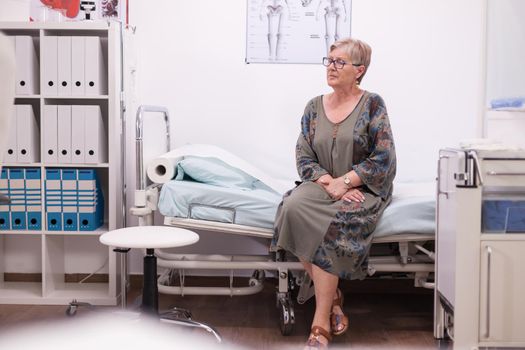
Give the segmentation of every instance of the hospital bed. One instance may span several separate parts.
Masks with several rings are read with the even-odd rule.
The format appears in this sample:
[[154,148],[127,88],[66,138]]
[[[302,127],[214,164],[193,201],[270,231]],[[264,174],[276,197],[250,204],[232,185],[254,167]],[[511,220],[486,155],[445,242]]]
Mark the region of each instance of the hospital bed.
[[[135,192],[135,205],[131,210],[132,214],[139,217],[139,225],[153,225],[153,213],[160,211],[165,225],[212,233],[218,233],[265,240],[269,246],[273,233],[272,227],[276,209],[285,190],[294,187],[293,182],[283,183],[272,178],[251,165],[225,151],[211,145],[187,145],[171,151],[148,165],[148,178],[160,181],[147,183],[142,157],[143,151],[142,137],[144,115],[148,112],[162,112],[166,123],[166,143],[170,144],[168,110],[159,107],[143,106],[138,109],[136,124],[137,188]],[[156,250],[158,266],[164,268],[164,273],[158,278],[159,293],[182,295],[247,295],[259,292],[263,289],[263,282],[267,273],[273,273],[277,279],[276,303],[279,310],[281,331],[284,336],[290,334],[295,324],[293,291],[297,292],[295,299],[301,305],[313,295],[313,287],[300,262],[283,252],[267,253],[261,255],[177,254],[162,250]],[[416,287],[433,288],[434,256],[433,250],[435,213],[435,197],[433,184],[396,185],[392,202],[385,210],[375,230],[368,271],[369,275],[388,273],[400,274],[413,278]],[[229,272],[229,287],[211,286],[186,286],[185,281],[187,270],[225,270]],[[234,271],[254,271],[246,287],[240,287],[233,285]],[[233,186],[229,178],[223,179],[224,172],[233,177]],[[380,247],[377,255],[373,253],[375,247]]]

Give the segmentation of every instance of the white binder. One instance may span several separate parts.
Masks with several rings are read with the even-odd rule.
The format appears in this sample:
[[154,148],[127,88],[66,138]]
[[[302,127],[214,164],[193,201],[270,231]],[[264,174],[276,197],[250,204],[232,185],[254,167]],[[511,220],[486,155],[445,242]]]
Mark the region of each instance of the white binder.
[[58,163],[57,138],[58,129],[58,125],[57,112],[58,106],[54,105],[44,105],[44,107],[41,122],[42,122],[43,152],[43,159],[44,163],[53,164]]
[[72,46],[71,37],[67,36],[59,36],[58,39],[58,57],[57,61],[58,79],[58,95],[63,96],[70,96],[72,91],[71,89],[72,59]]
[[16,71],[15,69],[16,87],[15,91],[17,95],[32,95],[38,93],[39,81],[39,75],[38,60],[32,36],[16,36],[15,41]]
[[17,122],[16,123],[17,118],[17,114],[15,106],[13,106],[11,114],[10,129],[9,135],[4,156],[4,162],[9,163],[17,163]]
[[72,152],[71,161],[73,163],[84,163],[85,161],[84,148],[85,150],[85,130],[84,132],[85,124],[85,106],[73,105],[71,108],[71,148]]
[[39,128],[31,105],[16,105],[17,133],[17,147],[18,151],[17,156],[17,162],[22,163],[33,163],[38,161],[40,152],[39,141]]
[[72,130],[71,123],[71,105],[58,105],[57,122],[58,122],[57,139],[58,163],[71,163],[72,158],[71,145]]
[[72,84],[71,91],[72,95],[77,96],[81,96],[85,95],[85,38],[81,36],[75,36],[71,38],[71,80]]
[[41,53],[42,71],[41,75],[43,80],[42,87],[42,94],[45,96],[54,96],[58,95],[58,63],[57,65],[58,57],[58,37],[54,36],[43,36],[41,39]]
[[85,39],[85,80],[86,84],[85,89],[86,95],[103,95],[107,94],[107,85],[106,66],[103,55],[102,44],[99,37],[86,36]]
[[85,106],[85,163],[102,163],[107,161],[107,148],[105,126],[102,117],[100,106],[95,105],[93,106]]

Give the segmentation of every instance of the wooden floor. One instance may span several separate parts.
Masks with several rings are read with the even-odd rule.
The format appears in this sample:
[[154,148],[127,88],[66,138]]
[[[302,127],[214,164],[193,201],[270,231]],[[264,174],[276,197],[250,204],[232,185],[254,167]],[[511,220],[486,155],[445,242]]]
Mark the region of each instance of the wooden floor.
[[[431,291],[411,287],[409,280],[375,280],[373,281],[349,282],[342,285],[345,296],[344,308],[350,319],[350,328],[346,334],[334,339],[331,348],[360,349],[452,349],[448,342],[438,342],[433,337],[433,296]],[[193,319],[213,325],[219,332],[223,338],[225,345],[235,345],[241,348],[252,349],[301,349],[307,337],[314,308],[314,301],[310,300],[303,305],[295,305],[296,324],[291,336],[281,336],[278,325],[279,315],[275,303],[275,284],[270,280],[265,285],[265,289],[259,294],[232,298],[223,296],[181,296],[160,295],[159,308],[165,310],[175,306],[190,309],[193,314]],[[18,329],[35,322],[47,323],[58,320],[65,320],[66,306],[6,305],[0,305],[0,331]],[[133,287],[129,294],[130,307],[137,302],[140,291],[140,287]],[[94,312],[87,309],[79,309],[76,318]],[[202,337],[211,337],[209,333],[203,332]]]

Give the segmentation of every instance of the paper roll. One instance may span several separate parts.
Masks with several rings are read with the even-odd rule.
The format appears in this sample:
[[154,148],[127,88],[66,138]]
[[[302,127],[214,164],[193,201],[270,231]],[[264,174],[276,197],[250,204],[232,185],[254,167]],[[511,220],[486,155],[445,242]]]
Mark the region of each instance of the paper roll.
[[174,178],[176,174],[176,168],[177,164],[183,157],[180,156],[178,151],[175,150],[160,156],[152,160],[148,165],[146,171],[148,178],[154,183],[162,184],[166,183]]

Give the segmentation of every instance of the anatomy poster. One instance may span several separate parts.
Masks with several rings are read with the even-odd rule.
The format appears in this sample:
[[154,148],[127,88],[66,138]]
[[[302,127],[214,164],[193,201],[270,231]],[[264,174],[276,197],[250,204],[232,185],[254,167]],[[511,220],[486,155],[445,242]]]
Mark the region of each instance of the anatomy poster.
[[247,0],[246,63],[320,63],[322,59],[327,53],[331,44],[336,40],[350,36],[351,20],[351,0]]

